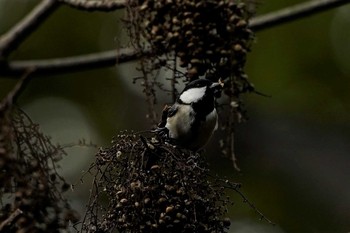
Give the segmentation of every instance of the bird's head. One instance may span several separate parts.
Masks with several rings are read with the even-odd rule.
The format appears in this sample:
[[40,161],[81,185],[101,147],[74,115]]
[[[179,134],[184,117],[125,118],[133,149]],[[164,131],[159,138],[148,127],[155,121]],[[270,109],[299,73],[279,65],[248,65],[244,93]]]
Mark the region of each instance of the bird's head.
[[197,79],[187,84],[183,91],[182,92],[179,97],[179,100],[183,103],[188,104],[195,103],[201,100],[205,97],[214,99],[215,98],[220,98],[223,87],[223,83],[219,80],[219,82],[213,82],[209,80],[205,79]]

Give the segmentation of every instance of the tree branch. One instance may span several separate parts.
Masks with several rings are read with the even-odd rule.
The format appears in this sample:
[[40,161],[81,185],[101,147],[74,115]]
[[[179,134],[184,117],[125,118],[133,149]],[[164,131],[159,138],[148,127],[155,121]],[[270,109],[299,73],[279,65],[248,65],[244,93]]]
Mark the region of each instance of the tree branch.
[[57,0],[44,0],[38,4],[30,13],[14,26],[6,33],[0,37],[0,60],[6,57],[20,45],[20,43],[24,41],[40,24],[44,22],[47,17],[58,7]]
[[313,0],[293,6],[274,12],[261,16],[252,19],[250,23],[250,28],[256,31],[262,30],[268,28],[275,26],[291,21],[308,16],[343,5],[350,3],[350,0]]
[[0,231],[2,231],[6,226],[10,225],[14,222],[16,218],[22,214],[23,214],[23,211],[19,209],[16,209],[11,215],[0,224]]
[[80,10],[95,11],[104,11],[109,12],[107,11],[112,11],[123,8],[126,6],[126,1],[122,0],[112,0],[107,1],[101,0],[88,0],[90,1],[82,0],[58,0],[62,3],[66,4],[71,7],[76,8]]
[[[136,59],[141,57],[141,54],[130,48],[126,48],[118,51],[113,50],[104,52],[58,59],[39,60],[21,61],[16,61],[0,64],[0,75],[4,75],[15,76],[22,73],[30,67],[35,68],[36,73],[48,73],[53,72],[57,73],[60,72],[62,73],[71,71],[84,70],[96,68],[101,68],[111,66]],[[284,23],[317,13],[332,8],[350,3],[350,0],[315,0],[300,4],[261,16],[252,19],[249,25],[254,31],[258,31]],[[63,1],[78,1],[76,0],[60,0]],[[147,51],[142,54],[148,53]]]
[[134,60],[142,56],[133,49],[127,48],[123,48],[125,49],[114,50],[97,53],[78,56],[61,58],[53,59],[37,60],[23,61],[14,61],[4,65],[1,67],[0,65],[0,74],[15,76],[22,73],[29,68],[35,69],[35,74],[60,73],[64,73],[74,71],[86,70],[90,69],[99,68],[110,67],[114,65]]

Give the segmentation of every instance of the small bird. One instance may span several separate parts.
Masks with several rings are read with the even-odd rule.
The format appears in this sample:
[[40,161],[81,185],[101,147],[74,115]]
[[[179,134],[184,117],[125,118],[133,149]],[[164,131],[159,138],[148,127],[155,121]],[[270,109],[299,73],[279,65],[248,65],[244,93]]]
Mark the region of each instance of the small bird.
[[157,131],[160,132],[168,138],[170,142],[195,151],[199,150],[205,146],[218,126],[218,117],[215,105],[215,99],[220,97],[223,86],[223,82],[215,82],[205,79],[198,79],[191,82],[186,86],[172,106],[165,110],[165,115],[163,115],[163,122],[159,124]]

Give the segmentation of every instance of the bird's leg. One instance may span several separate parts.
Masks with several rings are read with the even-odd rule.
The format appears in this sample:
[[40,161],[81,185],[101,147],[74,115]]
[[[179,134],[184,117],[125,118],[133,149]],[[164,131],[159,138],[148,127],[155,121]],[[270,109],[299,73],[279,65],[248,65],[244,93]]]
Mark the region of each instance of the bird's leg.
[[169,129],[165,127],[161,127],[163,128],[158,128],[153,131],[158,135],[159,139],[164,140],[164,141],[174,145],[178,144],[177,143],[177,141],[169,136]]

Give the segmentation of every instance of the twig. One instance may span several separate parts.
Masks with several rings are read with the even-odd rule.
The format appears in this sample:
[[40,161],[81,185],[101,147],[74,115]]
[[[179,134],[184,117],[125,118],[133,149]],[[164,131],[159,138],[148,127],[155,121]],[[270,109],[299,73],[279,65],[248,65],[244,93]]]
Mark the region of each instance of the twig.
[[0,100],[0,114],[6,110],[7,109],[9,109],[16,100],[16,99],[19,95],[23,89],[25,84],[26,84],[29,77],[31,73],[33,73],[34,70],[32,69],[28,69],[21,78],[16,84],[14,87],[6,96],[1,102]]
[[322,11],[331,9],[339,6],[344,5],[350,2],[349,0],[314,0],[299,4],[294,6],[288,7],[284,9],[254,18],[250,21],[249,27],[255,31],[263,30],[264,29],[279,25],[286,22],[292,21],[296,19],[302,18]]
[[125,48],[123,49],[106,51],[104,52],[89,54],[78,56],[61,58],[40,60],[18,61],[11,62],[3,67],[0,67],[0,74],[13,76],[17,75],[21,73],[29,67],[35,68],[36,74],[59,73],[65,73],[73,71],[77,71],[114,66],[114,65],[131,61],[140,58],[140,54],[134,50],[130,48]]
[[260,220],[264,220],[270,224],[273,225],[277,225],[269,219],[258,209],[257,208],[253,203],[248,200],[242,192],[238,189],[234,189],[235,192],[239,194],[242,198],[244,203],[246,203],[260,216]]
[[[29,67],[36,67],[36,73],[55,73],[60,72],[62,73],[77,70],[81,71],[96,68],[108,67],[120,63],[131,61],[140,58],[140,54],[130,48],[127,48],[120,51],[116,58],[116,54],[115,50],[109,51],[72,57],[57,59],[36,60],[24,61],[14,61],[0,65],[0,75],[16,76],[21,73]],[[268,28],[290,21],[336,7],[350,3],[350,0],[314,0],[309,2],[286,8],[276,12],[269,13],[265,15],[254,18],[250,21],[250,26],[253,30],[258,31]],[[148,50],[142,53],[147,54]]]
[[90,1],[84,0],[58,0],[62,3],[66,4],[71,7],[76,8],[80,10],[93,11],[104,11],[108,12],[109,11],[113,11],[119,9],[124,8],[126,4],[126,1],[120,0],[88,0]]
[[19,209],[16,209],[11,215],[0,224],[0,231],[1,233],[3,229],[8,225],[12,224],[19,215],[23,214],[23,211]]
[[255,212],[260,216],[260,220],[264,220],[270,224],[273,225],[277,225],[269,219],[258,209],[257,208],[253,203],[249,201],[243,193],[239,190],[241,186],[240,184],[229,182],[231,181],[219,179],[217,180],[220,181],[226,184],[227,185],[223,185],[224,188],[227,188],[233,190],[240,195],[243,200],[243,202],[248,204],[254,211]]
[[2,59],[9,55],[13,51],[42,23],[45,21],[45,20],[59,5],[56,0],[44,0],[38,4],[30,13],[14,26],[5,34],[0,37],[0,59]]

